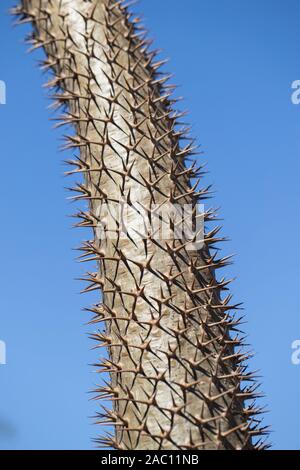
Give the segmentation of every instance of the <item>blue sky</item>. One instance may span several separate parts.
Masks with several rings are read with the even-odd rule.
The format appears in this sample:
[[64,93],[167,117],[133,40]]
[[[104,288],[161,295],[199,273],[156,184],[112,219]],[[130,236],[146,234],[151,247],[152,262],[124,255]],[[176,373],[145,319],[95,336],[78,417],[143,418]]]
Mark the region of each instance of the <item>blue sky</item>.
[[[252,347],[257,353],[251,365],[261,371],[265,402],[270,410],[265,421],[272,426],[271,440],[275,449],[300,449],[298,397],[299,393],[300,367],[291,363],[291,343],[300,338],[299,302],[298,295],[300,251],[297,245],[299,239],[300,107],[291,103],[291,83],[300,78],[299,29],[300,4],[298,0],[163,0],[141,0],[135,10],[143,14],[156,46],[163,48],[170,61],[167,69],[175,74],[175,80],[189,110],[193,133],[201,144],[209,171],[205,182],[213,184],[216,192],[213,204],[220,206],[224,224],[223,233],[231,238],[223,248],[224,254],[237,253],[234,264],[226,274],[238,277],[232,288],[236,301],[243,301],[248,322],[244,327]],[[81,309],[93,302],[93,298],[78,295],[82,285],[74,280],[82,275],[83,267],[74,261],[76,254],[73,250],[88,233],[70,229],[73,222],[68,216],[77,209],[66,200],[68,181],[63,175],[66,155],[59,151],[61,132],[51,130],[46,92],[41,88],[43,77],[37,66],[38,55],[27,55],[22,41],[26,28],[12,28],[11,19],[5,12],[15,3],[7,0],[0,5],[0,78],[7,84],[7,105],[0,105],[1,161],[0,209],[1,213],[0,338],[7,344],[7,365],[0,365],[0,449],[93,449],[91,439],[99,432],[90,419],[97,407],[87,393],[99,380],[88,365],[97,357],[87,336],[88,328],[83,324],[89,319]]]

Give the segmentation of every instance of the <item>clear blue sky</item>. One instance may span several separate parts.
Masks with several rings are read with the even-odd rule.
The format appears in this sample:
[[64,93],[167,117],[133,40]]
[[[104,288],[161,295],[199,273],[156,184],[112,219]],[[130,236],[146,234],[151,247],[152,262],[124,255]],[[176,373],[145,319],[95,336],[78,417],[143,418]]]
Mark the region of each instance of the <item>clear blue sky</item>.
[[[257,355],[251,366],[261,369],[263,388],[270,413],[265,418],[274,430],[271,439],[275,449],[300,449],[299,417],[299,393],[300,367],[291,364],[291,343],[300,337],[299,273],[300,253],[297,243],[299,239],[300,107],[291,104],[291,83],[300,77],[300,2],[296,0],[141,0],[136,10],[143,13],[156,45],[163,48],[171,59],[168,69],[173,72],[185,98],[194,134],[202,145],[210,173],[205,180],[216,189],[215,203],[224,218],[224,233],[232,239],[223,247],[224,254],[237,253],[235,264],[228,271],[228,275],[238,275],[233,290],[236,300],[244,302],[248,322],[244,328]],[[90,423],[97,404],[90,402],[87,392],[98,381],[89,364],[95,359],[84,323],[88,318],[81,309],[95,299],[78,295],[82,285],[74,280],[83,273],[83,267],[73,260],[76,254],[73,250],[88,233],[71,229],[72,221],[68,217],[76,208],[66,201],[65,187],[70,183],[63,175],[63,160],[69,156],[58,151],[61,134],[50,128],[47,93],[40,87],[44,80],[35,63],[39,55],[26,55],[22,40],[26,28],[11,28],[11,18],[5,12],[14,4],[9,0],[0,2],[0,79],[7,83],[7,105],[0,106],[1,198],[0,339],[7,343],[7,366],[0,365],[0,449],[63,449],[92,448],[91,439],[99,430]]]

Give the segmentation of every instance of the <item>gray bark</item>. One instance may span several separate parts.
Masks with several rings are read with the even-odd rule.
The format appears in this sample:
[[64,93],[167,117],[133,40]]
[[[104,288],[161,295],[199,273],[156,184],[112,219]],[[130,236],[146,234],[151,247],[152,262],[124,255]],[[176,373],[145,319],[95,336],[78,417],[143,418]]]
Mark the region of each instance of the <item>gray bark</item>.
[[[97,261],[98,271],[87,276],[90,284],[86,291],[96,288],[102,290],[103,304],[92,307],[96,320],[105,325],[105,331],[100,330],[92,336],[108,349],[109,358],[97,363],[98,371],[109,372],[111,382],[96,391],[99,398],[111,398],[113,407],[99,415],[99,422],[115,425],[116,432],[113,436],[100,438],[99,443],[121,449],[253,449],[252,436],[264,434],[254,416],[260,411],[254,406],[246,406],[244,401],[255,397],[254,389],[241,386],[242,381],[250,378],[246,372],[243,353],[236,352],[235,348],[242,345],[235,332],[238,322],[231,313],[230,297],[222,295],[227,285],[226,281],[217,279],[216,270],[227,264],[227,259],[218,259],[212,248],[219,239],[218,230],[206,231],[203,247],[196,250],[188,249],[186,237],[177,241],[173,232],[169,240],[156,239],[153,233],[143,240],[124,236],[117,230],[115,239],[107,231],[105,239],[99,239],[99,215],[105,204],[125,200],[132,208],[136,202],[144,206],[148,218],[155,216],[156,205],[181,204],[194,204],[205,199],[209,191],[196,189],[190,181],[201,174],[186,161],[193,153],[192,146],[178,129],[178,118],[172,109],[172,100],[168,95],[169,90],[143,38],[142,31],[122,3],[111,0],[23,0],[18,12],[23,20],[32,22],[34,32],[32,48],[43,47],[47,57],[45,66],[52,69],[55,104],[66,107],[62,122],[74,125],[76,136],[69,136],[66,147],[79,152],[74,171],[83,177],[77,189],[79,198],[88,201],[88,210],[80,214],[80,225],[92,227],[93,239],[83,245],[84,257]],[[135,227],[137,213],[129,216],[129,227]],[[208,210],[205,214],[206,224],[214,216]]]

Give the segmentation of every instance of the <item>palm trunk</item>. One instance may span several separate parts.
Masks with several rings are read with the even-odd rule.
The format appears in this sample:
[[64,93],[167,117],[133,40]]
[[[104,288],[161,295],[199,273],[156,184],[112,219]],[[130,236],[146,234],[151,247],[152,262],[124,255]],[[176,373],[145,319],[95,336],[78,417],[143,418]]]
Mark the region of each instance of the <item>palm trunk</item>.
[[[61,122],[74,125],[77,134],[67,137],[67,148],[78,150],[74,172],[84,176],[76,189],[79,198],[88,201],[88,210],[79,214],[81,226],[93,227],[93,240],[83,245],[85,259],[97,261],[98,271],[88,275],[88,291],[96,288],[102,291],[103,303],[90,309],[95,313],[94,321],[105,325],[105,330],[92,335],[102,345],[107,346],[109,358],[101,360],[97,366],[100,371],[109,373],[110,383],[97,389],[98,397],[113,400],[113,408],[99,413],[99,422],[115,425],[115,435],[99,438],[100,443],[118,449],[251,449],[262,447],[260,441],[255,445],[252,436],[260,436],[264,432],[255,416],[261,411],[252,404],[247,407],[244,400],[256,398],[253,387],[242,387],[240,382],[251,379],[244,364],[245,354],[234,349],[243,343],[236,335],[238,322],[231,313],[230,296],[223,297],[228,282],[217,280],[216,270],[227,264],[227,259],[217,259],[213,246],[219,241],[218,229],[206,230],[202,246],[192,250],[187,236],[177,239],[174,226],[167,240],[157,237],[151,228],[145,237],[133,236],[134,230],[124,235],[117,216],[115,230],[110,231],[106,218],[105,238],[99,227],[99,219],[107,208],[125,201],[131,210],[128,217],[129,228],[136,228],[138,204],[147,223],[156,216],[157,208],[191,205],[195,217],[197,204],[207,197],[208,189],[199,190],[191,181],[203,173],[193,165],[187,166],[194,149],[178,126],[180,115],[172,110],[171,88],[166,84],[167,78],[159,72],[160,64],[154,62],[155,53],[149,52],[143,30],[120,0],[23,0],[16,13],[33,25],[32,49],[43,47],[46,53],[45,67],[54,71],[54,79],[48,84],[55,89],[55,103],[66,108]],[[209,210],[203,215],[206,223],[213,219],[213,213]]]

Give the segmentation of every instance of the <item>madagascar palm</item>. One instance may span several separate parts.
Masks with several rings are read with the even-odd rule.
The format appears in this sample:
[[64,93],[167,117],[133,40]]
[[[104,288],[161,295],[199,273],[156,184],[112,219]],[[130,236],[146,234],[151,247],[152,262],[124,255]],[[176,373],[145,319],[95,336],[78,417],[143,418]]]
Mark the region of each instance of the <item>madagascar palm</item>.
[[[92,227],[93,239],[83,244],[83,257],[97,262],[97,272],[87,274],[88,290],[98,289],[102,291],[103,302],[92,307],[93,320],[106,326],[92,337],[108,349],[108,356],[96,365],[99,371],[108,373],[110,381],[97,389],[97,398],[112,399],[113,409],[103,409],[98,421],[115,427],[114,435],[102,435],[99,443],[119,449],[251,449],[263,447],[260,438],[264,433],[256,416],[260,411],[252,401],[247,407],[246,401],[255,399],[255,387],[248,383],[254,378],[247,371],[238,327],[239,321],[232,312],[239,306],[231,305],[231,295],[223,295],[229,282],[217,276],[216,271],[229,263],[228,258],[218,258],[215,246],[221,239],[218,228],[206,229],[201,244],[191,248],[191,240],[184,235],[178,239],[172,217],[166,215],[172,229],[168,239],[158,238],[151,228],[158,208],[189,205],[192,209],[194,223],[201,216],[196,205],[208,197],[209,188],[199,189],[198,178],[202,181],[202,169],[189,162],[195,150],[187,129],[181,127],[181,113],[174,111],[168,77],[160,71],[161,62],[155,62],[156,51],[151,51],[142,26],[121,1],[111,0],[23,0],[15,10],[20,22],[32,22],[33,32],[30,40],[33,50],[42,47],[47,55],[43,67],[51,70],[54,76],[48,84],[54,91],[55,106],[65,108],[60,123],[74,126],[75,134],[67,137],[66,147],[77,152],[72,172],[81,176],[76,198],[87,201],[87,210],[79,214],[79,226]],[[132,231],[125,232],[117,216],[114,235],[104,223],[104,234],[99,228],[104,206],[124,202],[133,210],[127,221]],[[140,236],[135,226],[140,207],[144,210],[147,232]],[[206,225],[214,219],[214,212],[208,209],[203,216]]]

